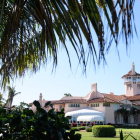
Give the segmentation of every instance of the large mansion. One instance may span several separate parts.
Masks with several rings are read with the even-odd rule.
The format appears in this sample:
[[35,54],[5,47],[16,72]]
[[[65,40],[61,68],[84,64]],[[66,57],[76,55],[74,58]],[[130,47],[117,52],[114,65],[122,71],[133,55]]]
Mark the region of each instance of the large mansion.
[[[123,81],[124,79],[125,90],[125,94],[123,95],[114,95],[113,91],[109,93],[111,94],[100,93],[97,89],[97,83],[91,85],[91,90],[85,97],[69,96],[65,96],[58,100],[51,101],[52,104],[56,111],[60,111],[63,107],[65,111],[65,116],[69,117],[71,122],[79,122],[88,120],[102,122],[107,124],[108,123],[114,123],[118,124],[129,123],[140,123],[140,116],[138,115],[134,117],[135,116],[130,115],[126,115],[124,119],[121,113],[116,113],[118,109],[123,108],[129,110],[133,107],[137,109],[140,109],[140,74],[135,71],[135,66],[133,62],[132,66],[132,69],[126,74],[122,76]],[[40,94],[39,99],[39,101],[42,107],[44,106],[47,101],[47,100],[42,99],[42,94]],[[32,109],[35,111],[36,109],[34,105],[32,105]]]

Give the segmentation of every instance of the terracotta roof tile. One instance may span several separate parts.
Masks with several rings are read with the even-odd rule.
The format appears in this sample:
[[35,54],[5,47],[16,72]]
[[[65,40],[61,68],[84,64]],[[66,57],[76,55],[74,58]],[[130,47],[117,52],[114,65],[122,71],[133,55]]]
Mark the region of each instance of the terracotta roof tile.
[[135,73],[134,75],[132,74],[132,70],[131,70],[126,74],[121,77],[123,78],[129,76],[136,76],[140,76],[140,74],[136,72]]
[[96,98],[89,101],[88,102],[88,103],[92,103],[105,102],[110,102],[111,103],[115,101],[109,100],[111,99],[100,97],[102,98]]
[[55,101],[51,101],[52,104],[58,104],[71,103],[81,103],[86,104],[87,103],[86,99],[72,99],[70,100],[61,100]]
[[118,101],[122,100],[126,99],[126,97],[118,95],[106,94],[102,93],[102,94],[104,97],[105,98],[112,101],[113,102],[120,102]]
[[140,95],[136,95],[134,96],[128,96],[127,99],[131,101],[135,101],[140,100]]

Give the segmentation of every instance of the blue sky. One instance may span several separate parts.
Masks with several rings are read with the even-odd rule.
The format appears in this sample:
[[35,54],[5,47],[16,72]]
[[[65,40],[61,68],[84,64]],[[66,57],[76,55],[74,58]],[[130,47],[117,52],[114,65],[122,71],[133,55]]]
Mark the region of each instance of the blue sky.
[[[52,73],[52,67],[51,63],[45,68],[41,68],[36,74],[32,74],[28,73],[23,79],[18,79],[10,85],[16,85],[16,91],[22,94],[15,96],[13,104],[18,104],[23,101],[29,103],[39,98],[39,94],[42,93],[44,99],[49,100],[55,100],[59,99],[63,97],[64,93],[70,93],[74,96],[86,96],[90,92],[92,83],[97,83],[97,87],[99,92],[106,93],[114,92],[114,94],[120,95],[125,93],[124,83],[121,77],[125,74],[130,70],[132,66],[132,62],[134,62],[136,71],[140,74],[140,39],[134,36],[133,40],[130,45],[128,49],[128,53],[126,53],[126,49],[125,42],[120,40],[118,48],[120,55],[120,60],[118,54],[115,48],[115,46],[113,43],[108,55],[106,55],[107,65],[103,66],[102,64],[98,67],[97,65],[95,70],[92,63],[89,63],[87,67],[87,72],[86,76],[82,74],[82,70],[80,66],[78,68],[78,62],[76,56],[70,45],[68,41],[67,43],[70,52],[72,65],[72,69],[71,70],[68,63],[68,59],[65,51],[63,48],[59,50],[58,61],[58,65],[54,73]],[[138,11],[140,6],[140,2],[136,0],[134,11],[135,9],[135,21],[137,29],[138,34],[140,37],[140,28],[139,24],[140,22],[139,15]],[[5,92],[3,97],[7,98],[7,92]],[[86,46],[86,42],[84,42],[85,47]],[[98,48],[97,44],[96,45]]]

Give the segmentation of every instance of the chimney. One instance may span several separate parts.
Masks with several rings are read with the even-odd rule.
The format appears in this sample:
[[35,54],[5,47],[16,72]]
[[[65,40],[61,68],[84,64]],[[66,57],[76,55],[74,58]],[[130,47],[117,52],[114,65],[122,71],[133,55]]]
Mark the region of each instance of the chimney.
[[42,108],[42,96],[43,98],[42,93],[40,93],[39,100],[39,102]]
[[110,92],[110,95],[114,95],[114,93],[112,92]]
[[97,92],[97,83],[93,84],[91,86],[91,90]]

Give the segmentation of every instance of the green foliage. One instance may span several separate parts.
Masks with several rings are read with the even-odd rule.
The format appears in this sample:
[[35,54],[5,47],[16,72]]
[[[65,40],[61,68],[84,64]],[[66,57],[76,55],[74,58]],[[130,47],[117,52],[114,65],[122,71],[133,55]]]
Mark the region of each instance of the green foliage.
[[69,93],[66,93],[63,95],[67,96],[71,96],[69,97],[73,96]]
[[79,128],[77,127],[72,127],[71,130],[75,131],[79,131]]
[[[79,134],[75,134],[75,131],[65,132],[70,129],[68,122],[68,120],[64,115],[64,110],[61,110],[61,112],[55,112],[53,106],[47,113],[47,111],[40,107],[40,105],[38,101],[34,101],[33,103],[36,107],[36,110],[37,108],[35,115],[33,112],[30,108],[30,106],[25,103],[20,103],[22,104],[18,107],[13,108],[15,109],[0,108],[0,132],[2,135],[2,137],[0,139],[5,140],[46,140],[68,140],[70,139],[75,140],[79,140],[81,139],[81,135]],[[51,105],[50,102],[49,102],[45,104],[48,105],[52,106]]]
[[[1,61],[0,70],[1,84],[5,87],[7,83],[10,83],[11,79],[18,78],[24,76],[26,71],[30,70],[31,72],[35,72],[40,69],[41,64],[47,65],[50,57],[52,58],[53,66],[55,68],[58,62],[59,42],[63,45],[68,57],[70,65],[71,67],[71,57],[73,57],[69,52],[69,46],[76,52],[77,58],[82,65],[83,71],[86,71],[86,67],[90,57],[94,65],[95,63],[96,59],[99,65],[101,60],[105,60],[105,55],[110,49],[112,42],[114,41],[117,47],[120,35],[124,37],[127,46],[129,38],[133,37],[133,30],[134,18],[133,9],[135,0],[124,0],[120,1],[106,0],[43,0],[0,0],[0,55]],[[98,39],[99,51],[95,45],[96,39],[94,41],[93,34],[93,30]],[[85,48],[83,38],[85,39],[88,45]],[[69,40],[72,45],[67,46],[67,40]],[[108,27],[108,32],[106,32],[106,27]],[[106,36],[108,38],[106,41]]]
[[79,130],[85,130],[85,126],[81,126],[80,128],[79,126]]
[[120,140],[127,140],[128,137],[130,137],[134,140],[139,140],[135,138],[132,134],[133,133],[128,133],[127,135],[123,136],[123,133],[121,129],[120,134]]
[[92,132],[92,128],[86,128],[86,132]]
[[116,136],[116,131],[114,126],[108,125],[95,125],[97,126],[93,126],[92,129],[92,130],[94,137],[112,137]]

